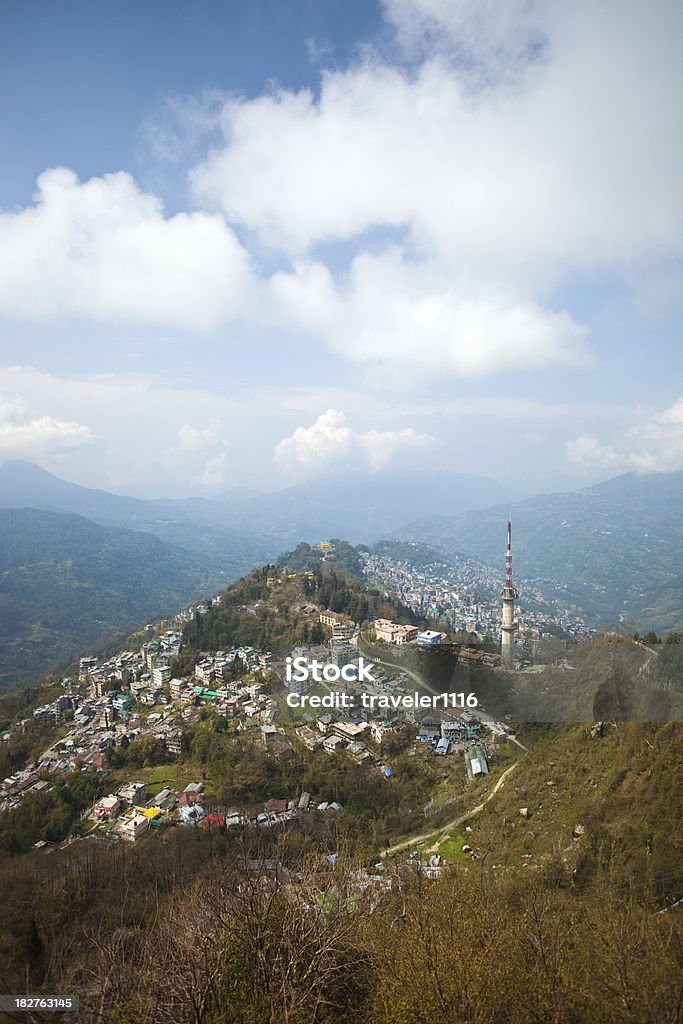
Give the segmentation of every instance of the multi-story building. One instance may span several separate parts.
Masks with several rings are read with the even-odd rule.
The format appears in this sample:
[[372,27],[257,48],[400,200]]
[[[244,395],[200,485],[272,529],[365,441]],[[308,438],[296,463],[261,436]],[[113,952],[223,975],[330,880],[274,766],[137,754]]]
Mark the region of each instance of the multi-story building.
[[170,667],[165,663],[155,663],[151,674],[152,678],[152,682],[155,687],[161,687],[167,683],[170,682],[172,673]]
[[119,835],[128,841],[134,842],[142,836],[147,830],[149,826],[149,818],[139,810],[133,809],[126,814],[119,822],[117,828]]
[[346,621],[344,616],[338,613],[336,613],[328,609],[319,613],[319,622],[328,626],[333,626],[338,623],[343,623]]
[[409,643],[416,639],[418,634],[418,627],[398,624],[386,619],[376,619],[373,625],[375,634],[378,639],[397,645],[401,645]]
[[93,809],[96,817],[101,820],[112,820],[119,813],[121,806],[120,800],[117,795],[110,794],[110,795],[100,798],[94,805]]
[[441,644],[446,636],[443,633],[431,630],[427,630],[417,634],[416,641],[419,646],[437,646]]

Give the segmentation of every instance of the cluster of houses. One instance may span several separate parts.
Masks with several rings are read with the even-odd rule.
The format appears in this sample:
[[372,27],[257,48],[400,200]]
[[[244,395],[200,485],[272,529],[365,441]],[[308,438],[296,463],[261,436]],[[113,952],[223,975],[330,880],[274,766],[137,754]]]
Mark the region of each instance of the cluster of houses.
[[[123,651],[110,659],[82,658],[79,664],[79,687],[66,680],[63,694],[33,711],[33,722],[63,727],[60,736],[30,767],[13,774],[0,784],[0,810],[15,807],[25,794],[50,788],[49,776],[81,768],[106,769],[108,748],[128,745],[133,740],[149,736],[158,742],[171,759],[182,752],[184,728],[199,719],[202,707],[209,707],[217,714],[237,721],[237,728],[260,727],[260,740],[279,759],[295,756],[289,738],[273,726],[278,707],[266,689],[265,673],[283,668],[272,664],[271,654],[246,646],[199,653],[190,678],[173,677],[171,662],[182,646],[177,620],[170,620],[170,627],[132,651]],[[217,821],[206,812],[201,796],[201,784],[190,786],[178,795],[167,789],[145,804],[142,784],[134,783],[101,799],[93,809],[94,818],[108,824],[116,822],[115,834],[134,841],[171,813],[181,823],[213,827]],[[359,763],[378,761],[377,749],[367,741],[379,745],[402,724],[384,720],[379,709],[339,721],[326,712],[294,730],[299,741],[309,750],[320,748],[329,754],[344,750]],[[311,605],[307,611],[332,631],[328,644],[294,648],[291,657],[340,665],[358,663],[358,625],[343,615]],[[477,740],[482,722],[469,711],[447,710],[432,722],[426,712],[411,716],[418,729],[418,743],[431,743],[439,754],[448,754],[454,744],[463,748]],[[380,619],[375,622],[375,634],[391,643],[440,644],[446,635]],[[373,684],[348,682],[347,691],[404,694],[413,685],[407,676],[391,677],[380,666],[373,666]],[[488,770],[484,749],[467,763],[470,778]],[[264,808],[270,824],[302,808],[288,806],[279,810]],[[482,652],[466,648],[459,655],[476,660]],[[30,718],[13,725],[14,730],[25,728]],[[382,765],[382,770],[389,778],[392,769]]]
[[[184,728],[197,720],[202,707],[207,705],[226,718],[244,718],[256,725],[271,722],[276,713],[276,705],[266,691],[263,676],[270,664],[270,654],[251,647],[236,646],[225,652],[201,652],[191,679],[172,678],[171,659],[180,651],[181,637],[174,620],[172,628],[145,642],[137,651],[123,651],[111,658],[102,661],[94,657],[83,657],[79,663],[78,687],[65,678],[63,691],[51,702],[35,709],[31,718],[22,719],[1,735],[7,741],[14,732],[24,732],[32,721],[39,725],[62,726],[62,735],[40,755],[35,764],[5,780],[0,786],[0,810],[16,807],[25,794],[50,785],[44,777],[83,768],[106,769],[108,748],[127,745],[133,740],[146,737],[156,740],[171,758],[181,754]],[[135,828],[142,828],[142,823],[135,818]]]
[[297,727],[295,731],[298,738],[309,751],[319,747],[326,752],[331,754],[345,749],[358,763],[376,760],[364,741],[370,738],[379,744],[387,732],[392,731],[391,723],[380,723],[363,720],[334,720],[331,714],[325,713],[318,716],[314,726],[304,725]]
[[373,628],[376,639],[399,646],[410,643],[417,640],[419,630],[416,626],[398,624],[386,619],[381,618],[374,621]]
[[0,782],[0,811],[9,811],[17,806],[25,795],[32,792],[41,792],[49,790],[51,784],[42,777],[40,772],[35,766],[17,771]]
[[[500,568],[492,568],[475,559],[462,556],[417,567],[405,559],[395,559],[386,555],[366,554],[363,571],[369,581],[397,594],[401,601],[422,617],[443,620],[453,631],[474,633],[479,641],[486,636],[500,637],[501,607],[499,594],[502,583]],[[532,609],[521,606],[517,608],[518,634],[536,642],[555,634],[558,626],[571,636],[587,638],[595,634],[577,605],[566,603],[565,586],[548,579],[541,581],[523,580],[523,590],[539,607]],[[553,612],[542,610],[542,604],[552,604]],[[383,636],[388,642],[407,642]]]
[[204,816],[194,812],[195,807],[199,807],[199,800],[203,787],[203,783],[191,783],[179,794],[168,788],[163,788],[147,801],[147,786],[141,782],[130,782],[115,793],[111,793],[98,799],[92,807],[90,817],[95,821],[102,823],[108,833],[131,842],[138,840],[150,829],[155,829],[177,818],[182,823],[192,823],[196,820],[201,821]]
[[237,827],[273,827],[294,822],[303,815],[316,812],[329,816],[340,812],[344,809],[338,802],[314,801],[306,791],[296,799],[270,798],[264,803],[262,811],[248,814],[241,810],[220,811],[206,809],[203,783],[191,782],[179,794],[168,788],[163,788],[147,801],[146,785],[140,782],[126,784],[118,792],[99,798],[91,809],[90,818],[102,825],[107,834],[133,843],[151,831],[167,825],[195,826],[207,831]]

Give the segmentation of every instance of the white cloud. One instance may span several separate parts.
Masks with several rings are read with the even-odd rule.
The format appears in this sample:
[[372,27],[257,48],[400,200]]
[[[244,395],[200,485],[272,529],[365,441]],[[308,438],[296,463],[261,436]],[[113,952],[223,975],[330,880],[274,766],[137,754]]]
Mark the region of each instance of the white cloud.
[[221,454],[207,460],[204,465],[200,474],[195,480],[202,488],[213,489],[221,487],[226,483],[228,475],[228,459],[226,454]]
[[223,109],[224,145],[193,170],[191,181],[199,199],[218,204],[230,219],[258,232],[266,243],[299,255],[322,241],[355,238],[376,225],[407,231],[419,255],[429,252],[471,284],[484,271],[487,279],[533,283],[540,274],[544,281],[570,268],[641,260],[681,250],[681,186],[683,155],[671,118],[671,97],[680,93],[683,76],[678,50],[683,10],[667,0],[647,5],[629,3],[529,5],[514,3],[396,4],[440,11],[455,32],[475,21],[481,39],[507,39],[516,25],[526,39],[530,18],[549,39],[544,61],[526,60],[527,74],[514,87],[494,81],[472,94],[461,63],[440,58],[424,60],[415,74],[368,59],[362,65],[323,74],[320,95],[283,89],[249,100],[229,97]]
[[[227,97],[222,114],[224,142],[190,173],[197,201],[215,205],[266,245],[295,260],[295,268],[273,278],[275,311],[319,336],[339,354],[359,362],[397,363],[457,375],[575,364],[585,358],[587,332],[568,312],[555,308],[549,296],[580,275],[610,271],[630,289],[644,267],[653,268],[683,253],[683,150],[672,120],[672,98],[683,89],[683,68],[678,51],[683,9],[665,0],[649,5],[630,3],[496,3],[486,0],[387,0],[385,11],[404,39],[426,40],[426,57],[415,67],[389,66],[371,54],[345,70],[323,73],[320,92],[277,89],[254,99]],[[336,275],[316,254],[317,246],[347,242],[356,254],[346,275]],[[389,236],[395,248],[381,250]],[[367,232],[375,232],[370,253]]]
[[[253,100],[214,93],[169,102],[167,122],[146,131],[165,158],[187,160],[219,132],[216,146],[190,173],[193,199],[209,211],[165,215],[160,199],[141,191],[129,174],[119,173],[80,182],[72,171],[55,167],[40,177],[34,206],[0,215],[0,312],[23,317],[71,315],[210,331],[239,316],[255,339],[262,328],[287,328],[283,344],[304,333],[385,383],[420,381],[422,375],[464,377],[582,365],[589,359],[588,331],[555,295],[607,277],[635,293],[646,279],[654,292],[640,301],[668,308],[677,282],[669,269],[683,253],[683,148],[672,114],[672,99],[683,89],[683,64],[678,53],[683,7],[665,0],[649,4],[551,0],[383,0],[385,14],[411,58],[391,64],[366,48],[362,59],[341,70],[322,71],[320,92],[275,87]],[[261,276],[230,225],[240,228],[252,249],[283,268],[270,279]],[[204,430],[174,421],[182,451],[201,450]]]
[[0,396],[0,458],[37,458],[57,455],[95,440],[95,436],[88,426],[71,421],[60,420],[48,415],[35,415],[29,412],[24,402],[18,398]]
[[221,442],[222,422],[213,418],[205,429],[196,428],[186,424],[182,425],[178,431],[179,448],[184,451],[195,451],[213,447]]
[[545,0],[543,7],[530,0],[423,0],[382,0],[386,19],[395,27],[400,44],[413,54],[434,50],[449,51],[454,50],[473,72],[481,74],[483,69],[501,71],[518,62],[535,46],[540,47],[543,41],[543,12],[552,0]]
[[339,287],[323,263],[297,263],[293,273],[280,272],[272,278],[272,292],[281,316],[323,338],[336,353],[358,363],[378,363],[427,374],[455,374],[463,377],[556,365],[576,365],[586,361],[585,328],[575,323],[567,312],[548,312],[532,301],[521,301],[500,292],[461,294],[433,267],[409,264],[396,249],[379,256],[359,255],[353,262],[345,287]]
[[226,95],[218,90],[204,89],[198,95],[182,96],[168,95],[161,110],[144,121],[140,130],[140,137],[155,159],[165,162],[176,163],[186,159],[197,159],[207,143],[219,129],[221,112]]
[[34,206],[19,211],[0,213],[0,310],[4,313],[26,317],[74,314],[104,319],[123,319],[141,323],[172,324],[196,330],[210,330],[242,308],[249,289],[249,258],[221,215],[196,212],[165,217],[159,198],[140,192],[131,176],[122,172],[82,182],[67,168],[53,168],[40,175]]
[[369,468],[376,470],[392,460],[397,454],[433,443],[435,439],[428,435],[416,433],[412,428],[390,431],[371,430],[364,433],[356,432],[347,424],[344,413],[338,410],[328,409],[309,427],[300,426],[288,437],[281,440],[276,446],[274,456],[276,463],[286,466],[299,466],[311,470],[319,470],[343,465]]
[[566,449],[569,459],[589,471],[595,469],[615,471],[660,472],[670,472],[683,470],[683,396],[661,414],[650,418],[626,431],[624,438],[618,443],[603,442],[591,435],[583,435],[569,442]]
[[[143,373],[93,376],[59,376],[28,367],[0,368],[0,393],[23,399],[23,410],[39,409],[54,422],[69,422],[75,409],[91,431],[92,443],[71,449],[60,463],[58,474],[72,480],[112,490],[153,497],[181,495],[202,490],[204,473],[208,488],[216,485],[220,465],[206,467],[211,456],[224,454],[225,441],[218,437],[214,451],[209,447],[182,448],[179,443],[181,429],[191,423],[203,426],[197,433],[213,432],[214,420],[205,429],[207,408],[215,411],[215,422],[227,435],[249,428],[253,457],[268,463],[277,429],[268,419],[268,411],[278,407],[269,394],[225,398],[220,392],[211,392]],[[54,449],[28,452],[22,455],[51,466]],[[32,418],[26,410],[22,415],[24,421]],[[7,419],[0,406],[0,421]]]

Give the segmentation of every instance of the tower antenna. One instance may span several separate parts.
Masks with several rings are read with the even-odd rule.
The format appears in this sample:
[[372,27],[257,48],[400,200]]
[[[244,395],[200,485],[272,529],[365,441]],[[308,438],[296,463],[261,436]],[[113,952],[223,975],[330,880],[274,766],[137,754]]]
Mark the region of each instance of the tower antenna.
[[501,656],[502,663],[508,668],[514,668],[514,635],[516,628],[514,617],[514,602],[520,595],[513,585],[512,574],[511,527],[511,515],[507,523],[507,545],[505,559],[505,582],[500,595],[502,599]]

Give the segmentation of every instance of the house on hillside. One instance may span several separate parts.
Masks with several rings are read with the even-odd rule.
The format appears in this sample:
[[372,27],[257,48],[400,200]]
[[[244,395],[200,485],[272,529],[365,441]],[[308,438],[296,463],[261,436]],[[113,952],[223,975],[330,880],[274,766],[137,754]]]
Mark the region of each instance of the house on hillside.
[[111,794],[101,798],[94,804],[93,809],[95,816],[100,820],[109,821],[115,818],[118,814],[121,808],[121,804],[118,795]]
[[482,747],[476,744],[472,744],[465,752],[465,761],[469,779],[473,781],[482,776],[490,774],[487,759],[484,751]]
[[134,809],[126,813],[116,826],[117,833],[126,840],[132,842],[136,841],[144,835],[149,827],[150,819],[138,809]]

